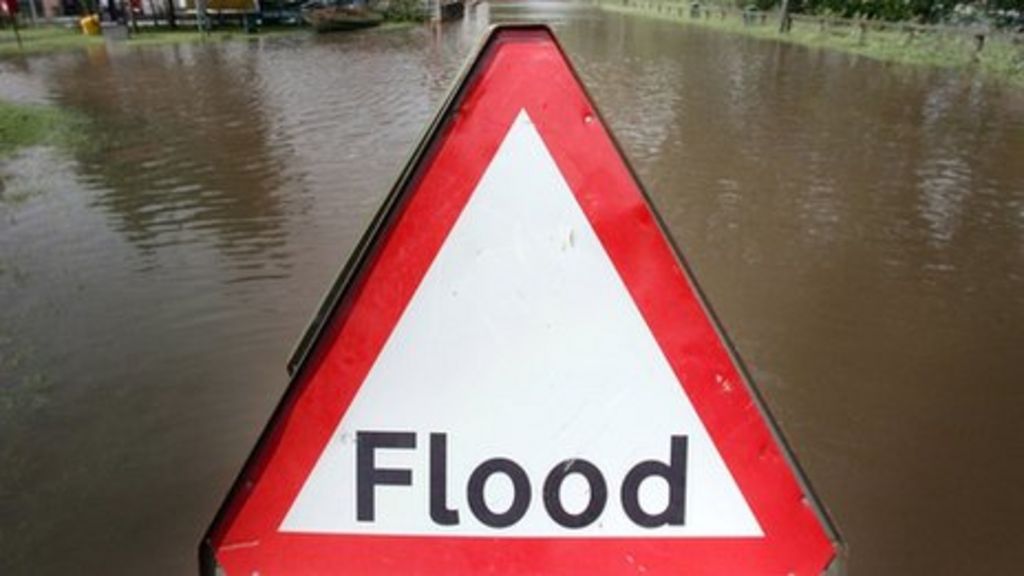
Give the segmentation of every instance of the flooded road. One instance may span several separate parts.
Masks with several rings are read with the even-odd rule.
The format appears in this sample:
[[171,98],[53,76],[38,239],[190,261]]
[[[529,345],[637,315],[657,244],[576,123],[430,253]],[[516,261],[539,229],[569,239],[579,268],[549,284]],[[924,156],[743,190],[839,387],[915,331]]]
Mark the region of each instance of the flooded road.
[[1024,110],[1024,94],[950,72],[904,67],[633,17],[555,5],[482,5],[469,12],[467,21],[435,32],[426,27],[318,37],[299,35],[220,44],[110,49],[0,62],[0,98],[57,104],[89,117],[88,146],[31,149],[0,163],[0,574],[195,573],[195,547],[286,384],[284,365],[293,344],[489,21],[537,17],[550,20],[679,244],[849,545],[853,575],[1011,574],[1024,565],[1024,457]]

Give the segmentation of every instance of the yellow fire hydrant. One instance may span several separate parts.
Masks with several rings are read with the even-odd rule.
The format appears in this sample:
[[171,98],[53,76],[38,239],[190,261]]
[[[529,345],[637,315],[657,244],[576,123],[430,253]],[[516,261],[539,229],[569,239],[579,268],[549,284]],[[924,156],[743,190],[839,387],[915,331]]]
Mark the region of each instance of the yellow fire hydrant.
[[83,34],[85,35],[94,36],[101,34],[100,20],[97,14],[91,14],[80,19],[79,23]]

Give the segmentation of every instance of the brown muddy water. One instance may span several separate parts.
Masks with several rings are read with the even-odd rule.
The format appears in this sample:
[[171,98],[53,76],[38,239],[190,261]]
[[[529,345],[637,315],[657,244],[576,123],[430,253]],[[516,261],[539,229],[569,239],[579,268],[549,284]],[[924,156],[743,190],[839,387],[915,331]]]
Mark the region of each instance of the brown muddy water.
[[1013,574],[1024,567],[1024,118],[1024,93],[962,74],[888,65],[859,58],[560,5],[480,5],[460,24],[318,37],[301,35],[220,44],[108,49],[0,62],[0,98],[56,103],[90,118],[89,146],[29,149],[0,164],[0,574],[193,574],[196,544],[283,389],[287,354],[489,20],[539,18],[551,21],[684,252],[849,545],[851,575]]

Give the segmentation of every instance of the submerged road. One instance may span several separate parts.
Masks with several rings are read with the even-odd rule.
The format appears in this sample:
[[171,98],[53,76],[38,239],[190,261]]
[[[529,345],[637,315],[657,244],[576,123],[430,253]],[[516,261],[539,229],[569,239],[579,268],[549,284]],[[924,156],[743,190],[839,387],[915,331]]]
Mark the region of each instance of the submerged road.
[[813,484],[850,545],[852,575],[1011,574],[1023,563],[1024,394],[1024,94],[955,72],[905,67],[560,4],[482,4],[439,33],[420,27],[327,36],[287,36],[248,42],[87,51],[0,62],[0,98],[54,103],[92,118],[85,144],[66,153],[33,148],[0,163],[0,574],[132,573],[184,574],[195,570],[195,546],[284,388],[286,356],[489,21],[541,18],[552,23],[761,388]]

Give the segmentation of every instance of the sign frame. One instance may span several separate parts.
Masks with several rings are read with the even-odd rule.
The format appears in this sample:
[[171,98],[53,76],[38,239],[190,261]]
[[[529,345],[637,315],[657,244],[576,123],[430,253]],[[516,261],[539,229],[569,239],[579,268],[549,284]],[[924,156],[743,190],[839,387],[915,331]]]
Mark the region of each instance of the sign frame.
[[307,327],[295,345],[287,362],[288,384],[200,542],[198,551],[200,574],[204,576],[224,575],[215,558],[214,539],[230,514],[231,505],[247,487],[247,478],[259,465],[259,459],[274,431],[286,416],[308,368],[324,350],[321,345],[333,319],[358,285],[360,272],[374,256],[380,239],[386,235],[416,184],[427,159],[434,153],[443,130],[457,111],[486,63],[482,57],[503,33],[539,33],[548,36],[565,62],[573,78],[592,108],[592,113],[606,130],[607,136],[650,211],[656,226],[683,272],[707,320],[733,365],[785,463],[832,546],[834,555],[822,576],[841,576],[846,574],[847,547],[832,519],[810,483],[759,390],[713,309],[683,253],[674,239],[646,189],[555,34],[548,25],[532,23],[493,24],[479,41],[454,81],[439,109],[422,133],[397,178],[348,258],[321,300]]

